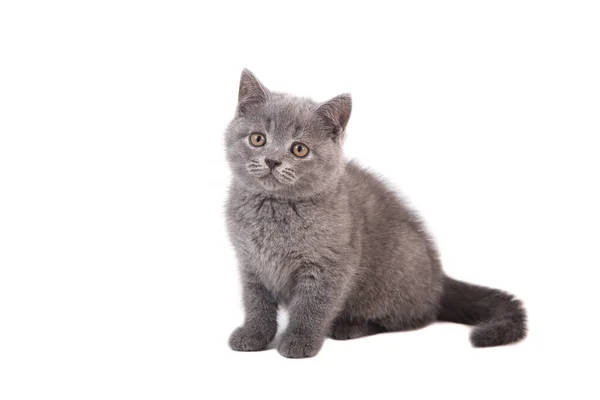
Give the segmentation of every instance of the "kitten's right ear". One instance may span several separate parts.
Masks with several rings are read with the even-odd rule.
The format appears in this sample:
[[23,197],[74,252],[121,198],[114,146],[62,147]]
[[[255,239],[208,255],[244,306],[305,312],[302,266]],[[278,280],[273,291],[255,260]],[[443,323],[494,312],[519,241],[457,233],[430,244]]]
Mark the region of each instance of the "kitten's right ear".
[[244,69],[241,74],[238,99],[238,106],[237,111],[239,115],[243,115],[252,105],[263,104],[268,100],[269,92],[260,82],[248,69]]
[[321,104],[317,109],[317,113],[325,123],[329,131],[331,137],[336,140],[343,136],[345,130],[352,110],[352,99],[350,94],[346,93],[335,97],[327,102]]

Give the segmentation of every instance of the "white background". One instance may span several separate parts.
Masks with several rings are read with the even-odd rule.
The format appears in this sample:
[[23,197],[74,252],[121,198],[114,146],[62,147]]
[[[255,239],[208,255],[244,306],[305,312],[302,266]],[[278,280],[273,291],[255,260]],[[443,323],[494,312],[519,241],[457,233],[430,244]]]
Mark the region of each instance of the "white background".
[[[598,272],[600,88],[600,15],[597,2],[558,1],[448,2],[242,2],[51,2],[3,1],[0,10],[0,399],[56,399],[329,398],[541,398],[548,395],[581,399],[598,398]],[[511,291],[524,300],[530,316],[530,337],[518,345],[480,350],[469,347],[467,326],[436,324],[416,332],[387,334],[346,342],[327,341],[316,359],[287,360],[273,350],[249,354],[230,351],[227,336],[242,320],[236,262],[224,228],[223,205],[230,174],[224,158],[223,131],[235,109],[240,71],[248,66],[269,88],[323,100],[350,91],[355,102],[345,147],[349,158],[356,158],[394,183],[423,215],[439,244],[446,271],[454,277]]]

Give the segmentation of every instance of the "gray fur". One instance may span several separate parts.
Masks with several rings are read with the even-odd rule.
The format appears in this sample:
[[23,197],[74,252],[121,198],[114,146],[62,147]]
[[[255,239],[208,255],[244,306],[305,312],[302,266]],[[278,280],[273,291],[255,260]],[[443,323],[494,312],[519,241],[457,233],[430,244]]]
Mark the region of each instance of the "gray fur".
[[[282,356],[295,358],[315,356],[328,335],[336,339],[348,339],[388,331],[398,331],[422,327],[438,319],[477,325],[471,337],[474,346],[492,346],[516,341],[525,336],[525,314],[520,302],[504,292],[452,280],[443,274],[437,250],[414,212],[408,209],[398,196],[375,176],[343,157],[342,144],[351,110],[351,96],[346,94],[323,103],[270,91],[245,69],[241,76],[238,109],[226,132],[227,155],[233,174],[227,206],[228,229],[238,257],[242,280],[245,315],[244,324],[232,333],[229,343],[234,350],[253,351],[265,349],[273,339],[277,330],[277,312],[279,304],[289,309],[290,322],[277,347]],[[310,152],[306,158],[297,158],[290,150],[294,141],[308,145]],[[252,147],[248,138],[251,133],[265,134],[267,141],[263,147]],[[272,159],[282,163],[271,171],[264,159]]]

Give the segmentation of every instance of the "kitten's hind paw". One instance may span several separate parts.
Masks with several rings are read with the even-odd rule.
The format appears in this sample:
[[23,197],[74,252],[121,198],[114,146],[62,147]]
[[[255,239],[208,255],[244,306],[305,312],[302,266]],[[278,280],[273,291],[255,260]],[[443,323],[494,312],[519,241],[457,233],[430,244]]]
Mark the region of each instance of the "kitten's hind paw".
[[229,345],[233,350],[238,351],[258,351],[266,349],[271,339],[262,334],[254,332],[249,331],[244,327],[239,327],[233,331],[229,339]]
[[319,351],[322,346],[324,340],[320,339],[316,340],[305,336],[290,334],[284,334],[279,343],[277,349],[281,355],[287,358],[306,358],[315,356]]
[[330,333],[330,337],[335,340],[344,340],[353,339],[365,336],[367,336],[383,332],[383,328],[373,323],[369,322],[361,324],[353,324],[348,322],[342,321],[337,321],[333,326]]

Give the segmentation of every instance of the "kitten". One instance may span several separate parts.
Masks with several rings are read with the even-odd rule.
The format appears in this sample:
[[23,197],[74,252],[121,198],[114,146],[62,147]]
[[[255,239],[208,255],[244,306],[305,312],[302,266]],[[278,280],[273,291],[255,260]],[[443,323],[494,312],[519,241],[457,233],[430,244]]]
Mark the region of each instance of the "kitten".
[[327,335],[335,339],[350,339],[383,332],[417,329],[438,320],[475,325],[470,337],[475,347],[497,346],[518,341],[526,336],[526,316],[521,302],[505,292],[454,280],[443,273],[437,250],[415,213],[407,208],[395,193],[376,177],[343,157],[342,144],[351,111],[351,96],[344,94],[322,103],[267,90],[247,69],[241,75],[237,111],[226,132],[227,156],[233,175],[227,206],[228,229],[238,257],[242,281],[245,316],[244,324],[233,332],[229,340],[230,348],[240,351],[264,350],[276,335],[278,305],[286,306],[289,312],[289,324],[276,348],[285,357],[298,358],[316,356]]

